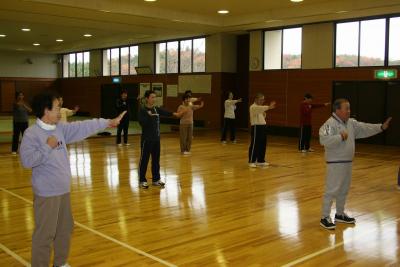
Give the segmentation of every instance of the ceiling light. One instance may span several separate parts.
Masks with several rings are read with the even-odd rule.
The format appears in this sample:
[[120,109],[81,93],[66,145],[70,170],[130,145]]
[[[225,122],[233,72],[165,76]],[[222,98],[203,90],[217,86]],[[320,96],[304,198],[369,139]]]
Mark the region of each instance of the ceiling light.
[[289,0],[292,2],[302,2],[304,0]]
[[272,19],[270,20],[264,21],[267,23],[277,22],[282,21],[282,20],[277,19],[279,20]]
[[56,39],[56,42],[63,42],[65,40],[61,39]]
[[4,34],[0,34],[0,37],[6,37],[6,35]]
[[85,34],[82,36],[87,37],[92,37],[92,35],[90,34]]
[[143,0],[146,2],[154,2],[158,0],[156,0]]
[[33,43],[34,46],[40,46],[40,43]]
[[28,28],[27,28],[22,28],[21,30],[25,32],[28,32],[32,30]]
[[343,13],[347,13],[349,11],[342,10],[340,11],[334,12],[338,14]]
[[106,10],[99,10],[99,11],[107,13],[110,13],[112,11]]
[[230,12],[227,10],[219,10],[218,13],[221,14],[227,14]]

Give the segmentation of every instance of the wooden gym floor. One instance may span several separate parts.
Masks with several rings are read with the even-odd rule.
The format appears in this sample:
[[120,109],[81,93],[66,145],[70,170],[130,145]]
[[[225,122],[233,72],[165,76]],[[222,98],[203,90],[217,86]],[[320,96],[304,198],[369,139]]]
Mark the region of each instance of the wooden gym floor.
[[[195,134],[191,156],[181,156],[179,152],[179,141],[176,133],[162,135],[161,175],[167,183],[165,189],[153,188],[146,190],[138,188],[137,166],[140,154],[137,136],[130,136],[131,146],[119,148],[114,145],[114,138],[95,138],[71,145],[69,149],[72,174],[72,205],[74,218],[76,222],[69,260],[70,266],[296,266],[398,266],[400,255],[400,191],[395,187],[400,160],[400,147],[389,147],[359,144],[353,169],[353,180],[347,204],[347,211],[357,218],[357,226],[338,225],[336,231],[323,230],[319,225],[321,200],[324,184],[325,166],[323,158],[323,148],[314,140],[315,153],[304,155],[297,151],[297,139],[270,136],[267,157],[272,166],[262,169],[248,169],[247,164],[248,133],[239,133],[239,144],[220,145],[218,133],[203,131]],[[29,266],[32,230],[34,226],[30,180],[30,171],[22,168],[17,157],[8,154],[9,147],[2,145],[0,157],[0,200],[1,206],[0,229],[0,266]]]

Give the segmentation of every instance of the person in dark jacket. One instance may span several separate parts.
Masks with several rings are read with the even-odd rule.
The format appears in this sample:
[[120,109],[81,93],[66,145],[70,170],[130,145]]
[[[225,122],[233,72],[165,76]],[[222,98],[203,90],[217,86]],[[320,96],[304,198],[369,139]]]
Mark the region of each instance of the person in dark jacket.
[[28,127],[29,121],[29,112],[32,112],[32,110],[29,106],[24,100],[24,94],[21,92],[16,92],[15,97],[15,101],[13,105],[13,127],[12,150],[12,154],[15,155],[17,154],[19,142],[19,135],[23,136],[23,135],[25,131]]
[[123,111],[127,111],[126,112],[119,125],[118,124],[117,132],[117,136],[116,141],[117,145],[122,145],[121,142],[121,135],[123,131],[124,139],[124,144],[129,146],[128,142],[128,138],[129,118],[129,107],[128,96],[127,91],[121,91],[120,97],[117,99],[116,104],[117,114],[121,114]]
[[141,142],[141,153],[139,165],[139,186],[142,188],[147,189],[148,185],[146,177],[146,173],[150,155],[152,159],[152,185],[162,187],[166,184],[160,180],[160,116],[170,117],[172,116],[179,117],[183,116],[183,112],[170,112],[155,106],[156,92],[149,90],[145,92],[146,105],[140,109],[138,116],[139,123],[142,127]]

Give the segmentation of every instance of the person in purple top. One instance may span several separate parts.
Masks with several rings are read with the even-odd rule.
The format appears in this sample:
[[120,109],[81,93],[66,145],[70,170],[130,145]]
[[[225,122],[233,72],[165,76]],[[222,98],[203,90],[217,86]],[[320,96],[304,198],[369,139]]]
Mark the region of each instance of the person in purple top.
[[60,122],[60,105],[57,94],[51,92],[44,92],[34,97],[32,106],[34,113],[37,118],[36,123],[27,129],[23,137],[20,149],[20,159],[24,167],[32,169],[32,184],[34,196],[33,200],[35,227],[32,238],[32,267],[49,266],[51,247],[54,247],[54,266],[68,266],[67,262],[73,225],[73,219],[70,204],[70,193],[71,175],[69,158],[66,144],[80,141],[93,134],[108,127],[116,127],[125,113],[123,112],[116,118],[111,120],[101,119],[95,119],[77,122],[67,123]]

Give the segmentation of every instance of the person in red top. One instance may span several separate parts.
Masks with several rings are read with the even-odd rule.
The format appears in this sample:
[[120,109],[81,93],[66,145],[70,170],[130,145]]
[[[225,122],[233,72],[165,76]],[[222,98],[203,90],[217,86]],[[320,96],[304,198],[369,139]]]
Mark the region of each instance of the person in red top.
[[299,147],[299,151],[303,152],[304,153],[309,152],[313,152],[313,151],[310,147],[310,143],[312,131],[311,123],[312,119],[312,109],[327,106],[329,105],[329,103],[321,104],[312,104],[312,102],[313,98],[311,94],[307,93],[306,95],[305,93],[304,99],[301,104],[300,107],[300,124]]

